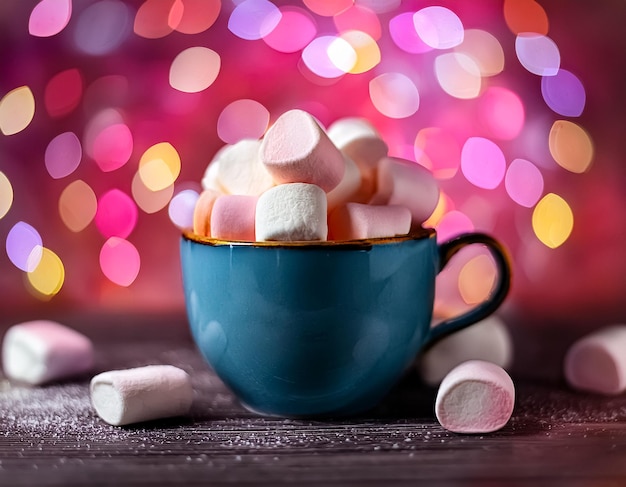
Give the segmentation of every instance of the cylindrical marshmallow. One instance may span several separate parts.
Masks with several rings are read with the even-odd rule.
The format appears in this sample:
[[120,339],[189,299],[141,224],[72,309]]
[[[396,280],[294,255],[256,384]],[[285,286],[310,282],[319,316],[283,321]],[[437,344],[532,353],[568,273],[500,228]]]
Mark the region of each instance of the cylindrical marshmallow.
[[500,429],[507,424],[513,412],[515,399],[515,390],[513,382],[510,377],[503,368],[489,362],[477,360],[471,360],[463,363],[454,368],[443,380],[438,390],[435,405],[435,412],[438,420],[443,427],[450,431],[460,433],[488,433]]
[[47,383],[79,376],[92,369],[94,362],[93,346],[91,341],[82,334],[57,322],[46,320],[38,320],[14,325],[7,332],[4,337],[2,349],[2,358],[4,374],[10,379],[36,385]]
[[603,328],[587,335],[578,340],[569,348],[564,361],[564,371],[566,379],[571,387],[578,390],[608,395],[616,395],[626,391],[626,325],[619,324]]
[[388,237],[408,234],[411,226],[411,212],[404,206],[386,206],[368,205],[357,203],[347,203],[330,213],[328,220],[330,238],[334,240],[346,240]]
[[329,192],[339,184],[343,177],[345,169],[344,156],[330,140],[324,131],[310,114],[301,110],[290,110],[281,115],[268,130],[262,141],[260,151],[260,159],[272,176],[275,182],[279,184],[300,182],[314,184],[322,188],[325,192]]
[[214,203],[211,214],[211,237],[226,240],[255,241],[255,214],[258,197],[246,195],[221,195]]
[[331,141],[345,154],[354,160],[356,164],[365,168],[375,168],[380,159],[388,155],[388,146],[382,139],[376,129],[365,119],[353,117],[345,117],[334,122],[328,127],[327,134]]
[[193,230],[196,235],[211,237],[211,214],[214,204],[218,197],[222,196],[222,193],[209,189],[205,189],[200,195],[194,207],[193,220]]
[[435,209],[439,199],[439,186],[431,172],[417,163],[395,158],[385,157],[378,162],[376,194],[369,203],[373,204],[405,205],[411,212],[414,224],[419,225],[425,221]]
[[316,185],[303,183],[279,184],[261,195],[257,201],[255,225],[257,241],[293,241],[326,240],[328,235],[327,210],[327,201],[325,192]]
[[418,360],[418,370],[423,381],[432,386],[437,386],[453,368],[468,360],[481,360],[493,363],[506,369],[512,364],[513,348],[510,333],[501,319],[496,316],[492,316],[443,338],[422,354]]
[[217,172],[217,179],[219,183],[229,194],[258,196],[274,185],[273,178],[259,158],[260,140],[250,139],[243,139],[233,144],[225,147],[219,154],[219,162]]
[[106,422],[112,425],[118,426],[164,418],[185,415],[190,409],[193,399],[193,391],[189,375],[181,369],[170,365],[150,365],[131,369],[110,371],[101,373],[92,378],[90,385],[91,402],[97,414]]

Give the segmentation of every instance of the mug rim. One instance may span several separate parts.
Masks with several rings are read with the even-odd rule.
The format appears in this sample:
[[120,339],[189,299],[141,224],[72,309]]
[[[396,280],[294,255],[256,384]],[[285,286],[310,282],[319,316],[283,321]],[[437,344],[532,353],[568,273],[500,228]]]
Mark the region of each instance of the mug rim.
[[436,234],[435,230],[431,228],[418,227],[418,228],[411,230],[408,234],[389,237],[380,237],[365,239],[341,240],[322,240],[300,241],[249,241],[220,239],[203,236],[196,234],[190,229],[183,230],[182,234],[182,238],[191,242],[211,247],[226,246],[251,247],[290,248],[321,248],[325,247],[350,248],[369,248],[373,246],[397,243],[413,240],[420,240],[432,237]]

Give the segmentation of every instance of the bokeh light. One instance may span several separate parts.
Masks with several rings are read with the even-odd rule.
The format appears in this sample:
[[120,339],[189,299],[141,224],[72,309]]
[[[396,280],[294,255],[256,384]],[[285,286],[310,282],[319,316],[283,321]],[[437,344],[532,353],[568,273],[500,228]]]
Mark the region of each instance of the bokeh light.
[[0,131],[5,135],[14,135],[24,130],[31,122],[35,114],[35,99],[31,90],[28,86],[21,86],[9,92],[0,99]]
[[9,212],[13,203],[14,193],[13,188],[7,176],[0,170],[0,220]]
[[47,113],[52,117],[61,117],[70,113],[79,106],[83,93],[83,77],[79,69],[73,68],[58,73],[50,79],[46,85],[44,96],[44,103]]
[[389,33],[394,43],[401,49],[409,53],[419,54],[427,52],[433,49],[422,40],[415,29],[413,18],[414,12],[404,12],[392,18],[389,22]]
[[439,127],[429,127],[420,130],[417,135],[415,141],[415,160],[422,165],[429,169],[437,179],[442,180],[449,179],[455,176],[459,167],[461,156],[461,148],[453,134]]
[[267,0],[244,0],[236,6],[232,12],[228,21],[228,27],[231,32],[242,39],[251,40],[257,40],[261,39],[270,33],[279,24],[281,17],[281,12],[274,4]]
[[146,213],[150,214],[155,213],[167,206],[173,196],[174,190],[174,186],[173,184],[157,191],[152,190],[144,184],[138,171],[133,178],[131,185],[131,189],[132,195],[139,208]]
[[504,140],[511,140],[519,136],[525,124],[525,108],[519,96],[514,92],[504,87],[495,86],[487,89],[480,98],[480,107],[479,111],[481,118],[492,137]]
[[220,139],[226,143],[233,144],[242,139],[257,139],[262,137],[268,126],[270,118],[270,112],[265,106],[255,100],[247,99],[240,99],[229,104],[223,109],[218,118],[217,125],[217,133]]
[[170,84],[173,88],[186,93],[194,93],[202,91],[209,87],[215,80],[219,73],[221,65],[221,59],[218,53],[208,48],[200,46],[197,46],[186,49],[178,54],[171,64],[169,76],[169,80]]
[[79,138],[72,132],[66,132],[57,136],[51,140],[46,149],[44,156],[45,165],[51,177],[55,179],[59,179],[67,176],[74,172],[78,167],[82,158],[82,148]]
[[29,18],[28,30],[31,35],[38,37],[48,37],[56,35],[66,27],[70,20],[72,12],[72,0],[41,0],[33,9]]
[[168,142],[163,142],[154,145],[147,149],[141,157],[139,164],[139,175],[144,185],[149,189],[153,191],[160,191],[174,184],[180,173],[181,169],[181,160],[179,155],[175,148]]
[[569,237],[573,229],[574,221],[573,213],[569,205],[563,198],[556,194],[552,193],[548,193],[539,201],[534,209],[532,217],[532,227],[538,239],[545,245],[550,248],[556,248],[562,245]]
[[114,188],[103,194],[98,200],[95,222],[96,226],[102,235],[107,238],[113,236],[124,238],[128,237],[134,229],[138,219],[138,209],[131,197],[119,189]]
[[190,189],[186,189],[176,194],[169,203],[168,212],[170,219],[175,226],[181,229],[186,229],[193,228],[193,216],[195,205],[199,197],[199,193],[197,191]]
[[222,0],[212,0],[208,2],[205,0],[184,0],[179,4],[182,4],[182,11],[176,22],[172,22],[170,18],[170,23],[174,25],[176,31],[186,34],[197,34],[206,31],[216,22],[222,7]]
[[102,56],[109,54],[120,46],[127,38],[132,30],[132,20],[130,11],[126,4],[118,0],[101,0],[90,5],[81,12],[74,27],[74,45],[77,50],[89,55]]
[[[135,14],[133,30],[139,36],[150,39],[155,39],[164,37],[171,33],[174,29],[170,24],[169,19],[174,6],[177,0],[146,0],[140,6]],[[214,2],[207,2],[208,5]]]
[[429,6],[418,11],[413,15],[413,20],[417,34],[427,45],[435,49],[447,49],[455,47],[463,42],[464,34],[464,29],[460,18],[452,11],[446,7],[438,6]]
[[458,280],[458,285],[459,291],[464,302],[471,305],[478,304],[488,299],[496,279],[497,273],[493,260],[490,256],[483,254],[472,258],[468,262],[464,264],[459,273]]
[[541,90],[543,98],[547,105],[555,112],[560,115],[570,117],[577,117],[581,115],[584,109],[586,101],[586,95],[584,87],[581,81],[572,73],[564,69],[560,69],[555,76],[544,76],[542,79]]
[[447,93],[455,98],[464,99],[470,99],[475,98],[479,95],[482,85],[482,79],[480,75],[480,69],[474,60],[465,54],[450,52],[438,56],[435,61],[435,73],[440,86]]
[[37,265],[32,270],[28,271],[27,276],[28,281],[34,291],[38,292],[38,297],[45,299],[49,299],[58,293],[61,289],[65,280],[65,268],[62,261],[56,253],[47,248],[43,248],[41,256]]
[[464,212],[457,210],[451,210],[443,215],[435,227],[437,231],[437,242],[444,242],[461,234],[474,231],[475,227],[471,219]]
[[356,30],[346,31],[341,33],[340,38],[346,41],[352,48],[356,56],[356,60],[349,72],[352,74],[358,74],[366,72],[374,68],[381,60],[381,55],[379,47],[374,39],[367,33]]
[[461,154],[461,170],[469,182],[480,188],[489,189],[494,189],[501,183],[506,171],[506,163],[504,155],[499,146],[492,141],[488,139],[480,137],[472,137],[467,140],[463,146]]
[[357,31],[365,33],[373,39],[378,41],[382,34],[380,21],[377,14],[369,8],[356,4],[333,16],[334,23],[338,32]]
[[557,74],[560,67],[560,52],[555,42],[549,37],[533,33],[521,33],[516,37],[515,48],[517,56],[521,64],[531,73],[541,76],[553,76]]
[[132,133],[129,127],[124,123],[117,123],[104,127],[100,132],[96,134],[91,147],[91,154],[102,171],[107,172],[113,171],[123,166],[129,161],[133,151],[134,142]]
[[549,146],[550,152],[556,162],[562,167],[574,173],[583,173],[589,170],[593,160],[594,152],[593,144],[589,135],[582,127],[573,122],[565,120],[556,120],[552,126],[549,136]]
[[43,246],[42,239],[38,231],[30,225],[22,221],[18,221],[10,230],[6,238],[6,251],[10,261],[19,269],[25,272],[33,271],[37,266],[41,259]]
[[541,5],[534,0],[505,0],[503,8],[504,18],[507,25],[514,34],[527,33],[531,32],[543,35],[547,35],[549,28],[549,22],[547,14]]
[[271,47],[277,51],[285,53],[290,53],[300,51],[313,40],[317,32],[316,23],[312,16],[305,10],[298,7],[288,6],[280,7],[281,18],[274,29],[263,37],[263,40]]
[[496,37],[486,31],[478,29],[469,29],[465,30],[463,42],[454,48],[455,52],[463,54],[471,58],[475,63],[479,70],[481,76],[486,77],[494,76],[500,73],[504,70],[505,60],[504,52],[502,46]]
[[410,78],[402,73],[394,72],[389,72],[380,75],[370,81],[369,86],[369,92],[372,103],[379,112],[390,118],[398,119],[408,117],[416,113],[419,108],[420,100],[418,89]]
[[[348,72],[354,65],[356,61],[356,54],[351,46],[346,41],[335,36],[319,36],[312,41],[302,50],[302,60],[308,69],[316,75],[322,78],[336,78],[341,76]],[[334,53],[334,59],[331,59],[329,52]]]
[[534,206],[542,195],[544,187],[544,180],[541,171],[531,162],[527,160],[518,158],[512,161],[506,171],[505,180],[505,188],[511,199],[521,206],[530,208]]
[[79,232],[86,228],[92,221],[96,215],[97,207],[97,198],[92,188],[85,182],[81,180],[76,180],[69,184],[62,192],[59,198],[59,214],[66,227],[73,232]]
[[129,241],[119,237],[114,236],[107,239],[101,249],[99,259],[101,269],[104,275],[111,281],[119,286],[128,287],[134,282],[139,273],[141,263],[140,254],[134,245]]
[[332,17],[349,8],[354,4],[354,0],[303,0],[303,3],[313,12],[321,16]]

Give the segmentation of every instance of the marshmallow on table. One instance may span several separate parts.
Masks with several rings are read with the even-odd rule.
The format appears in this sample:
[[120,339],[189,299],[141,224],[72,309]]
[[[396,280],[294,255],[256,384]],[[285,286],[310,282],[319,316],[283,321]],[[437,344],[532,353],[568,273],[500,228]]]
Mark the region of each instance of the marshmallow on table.
[[242,195],[259,195],[274,185],[273,178],[259,159],[260,140],[243,139],[232,145],[228,145],[216,155],[217,159],[217,172],[216,176],[218,184],[223,187],[226,193]]
[[490,362],[506,369],[512,364],[513,351],[512,342],[509,332],[502,320],[493,315],[468,327],[458,331],[440,340],[422,354],[418,360],[418,370],[423,381],[432,386],[438,385],[442,380],[454,367],[468,360],[481,360]]
[[417,163],[396,158],[384,157],[379,162],[377,176],[377,188],[376,193],[369,204],[385,204],[406,206],[411,212],[414,224],[419,225],[428,219],[436,207],[439,199],[439,189],[438,184],[431,172]]
[[471,360],[463,363],[454,368],[443,380],[438,390],[435,405],[435,412],[438,420],[443,427],[450,431],[460,433],[489,433],[502,428],[509,420],[513,412],[515,399],[515,390],[513,382],[504,369],[492,363],[479,360]]
[[613,325],[593,332],[579,339],[569,348],[564,361],[564,371],[567,382],[573,389],[607,395],[616,395],[626,391],[626,325]]
[[358,195],[361,188],[362,178],[360,170],[354,161],[348,157],[344,157],[345,167],[344,176],[338,185],[327,194],[327,199],[328,211],[329,213],[334,209],[342,204],[358,199]]
[[106,422],[112,425],[118,426],[169,417],[185,415],[190,409],[193,399],[193,391],[189,375],[181,369],[170,365],[150,365],[131,369],[110,371],[101,373],[92,378],[90,385],[91,402],[98,415]]
[[342,153],[354,161],[362,174],[362,184],[359,192],[354,201],[367,203],[376,190],[376,174],[378,163],[382,158],[388,156],[388,147],[377,131],[366,119],[348,117],[337,120],[328,127],[327,134],[330,139]]
[[333,211],[328,217],[329,235],[334,240],[347,240],[386,237],[409,234],[411,225],[411,212],[404,206],[377,206],[358,203],[348,203]]
[[275,182],[279,184],[290,183],[304,183],[315,184],[326,192],[330,191],[338,185],[344,176],[345,164],[343,155],[331,141],[323,130],[312,116],[303,110],[290,110],[281,115],[268,130],[262,141],[259,153],[260,159],[272,176]]
[[93,367],[94,361],[93,347],[91,341],[85,336],[80,333],[57,322],[46,320],[38,320],[14,325],[5,333],[2,349],[3,370],[6,376],[10,379],[36,385],[76,377],[89,371]]
[[222,195],[215,200],[211,213],[211,237],[226,240],[232,240],[255,241],[255,225],[257,196],[243,195]]
[[196,235],[211,237],[211,215],[214,204],[218,197],[222,196],[222,193],[209,189],[205,189],[199,196],[194,208],[193,219],[193,230]]
[[255,227],[257,241],[271,241],[326,240],[328,234],[327,211],[327,201],[325,192],[316,185],[303,183],[292,183],[278,185],[263,193],[258,199],[256,207]]

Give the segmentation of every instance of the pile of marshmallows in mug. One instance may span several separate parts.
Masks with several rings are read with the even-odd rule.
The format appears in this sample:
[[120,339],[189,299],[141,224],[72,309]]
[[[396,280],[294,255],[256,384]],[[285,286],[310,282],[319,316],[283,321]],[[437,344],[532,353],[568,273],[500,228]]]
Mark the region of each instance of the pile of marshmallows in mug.
[[[434,210],[439,196],[437,183],[430,173],[418,164],[388,157],[386,145],[368,121],[346,118],[336,122],[325,132],[312,116],[302,110],[291,110],[280,116],[261,141],[245,140],[223,148],[210,164],[203,179],[204,189],[193,210],[193,229],[196,234],[224,240],[262,241],[349,240],[403,235],[420,226]],[[488,433],[502,428],[512,416],[515,399],[514,384],[504,368],[511,357],[505,329],[496,316],[442,339],[421,357],[419,366],[423,381],[438,388],[435,406],[436,417],[444,428],[457,433]],[[92,377],[90,384],[91,402],[96,413],[107,423],[118,426],[162,418],[189,414],[193,399],[191,380],[186,371],[171,365],[150,365],[136,368],[103,372]],[[75,378],[91,372],[94,367],[94,346],[87,337],[62,324],[47,320],[15,324],[5,334],[2,346],[3,372],[9,380],[36,385]],[[567,381],[575,389],[610,395],[626,392],[626,325],[619,325],[597,331],[577,341],[568,351],[563,368]]]

